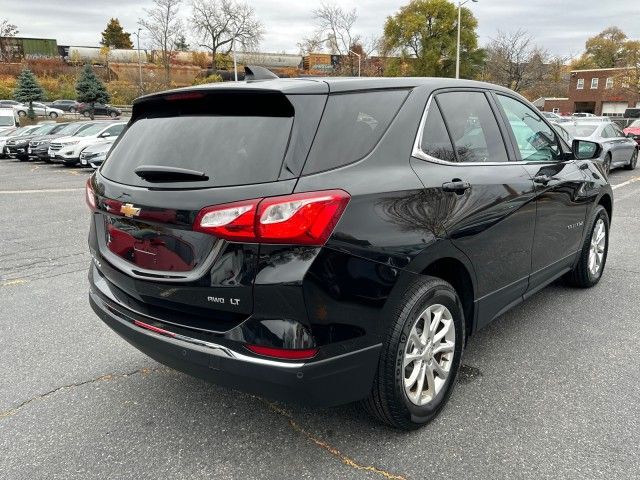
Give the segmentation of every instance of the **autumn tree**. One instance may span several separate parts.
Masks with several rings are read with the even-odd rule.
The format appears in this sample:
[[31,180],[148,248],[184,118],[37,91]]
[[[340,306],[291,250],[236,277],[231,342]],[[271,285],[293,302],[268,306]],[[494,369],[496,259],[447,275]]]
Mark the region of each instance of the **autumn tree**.
[[95,74],[90,64],[87,64],[82,71],[76,84],[77,100],[90,105],[89,114],[92,120],[94,117],[94,109],[95,103],[106,103],[110,100],[110,96],[103,83]]
[[200,40],[200,46],[208,49],[212,56],[212,68],[214,72],[217,68],[217,57],[219,53],[229,55],[235,43],[245,50],[256,49],[261,41],[264,30],[262,23],[256,18],[254,9],[250,5],[232,0],[192,0],[192,9],[191,24],[195,34]]
[[182,22],[178,15],[182,0],[153,0],[154,7],[148,9],[144,9],[146,17],[138,20],[139,25],[147,30],[150,39],[153,45],[160,53],[160,62],[165,70],[165,82],[169,85],[171,77],[171,59],[177,43],[183,29]]
[[19,32],[16,25],[12,24],[6,19],[2,19],[0,22],[0,61],[11,61],[11,57],[12,55],[9,48],[7,38],[16,36]]
[[627,39],[627,35],[617,27],[609,27],[597,35],[588,39],[585,45],[586,48],[585,55],[591,59],[596,68],[610,68],[623,66],[625,55],[625,43]]
[[532,36],[524,30],[519,30],[512,32],[498,32],[497,36],[491,40],[486,50],[486,59],[484,79],[519,92],[532,87],[536,83],[543,79],[547,71],[548,53],[534,44]]
[[17,79],[17,84],[13,96],[16,101],[26,104],[28,104],[27,116],[32,119],[36,118],[32,103],[35,101],[39,101],[44,100],[45,96],[44,90],[40,85],[36,77],[30,69],[24,67]]
[[[394,15],[387,18],[384,28],[383,46],[386,54],[399,56],[397,63],[409,67],[407,73],[420,76],[452,77],[455,73],[457,34],[457,5],[446,0],[412,0]],[[483,61],[483,51],[477,48],[477,21],[469,8],[461,8],[461,36],[460,67],[461,77],[473,78],[481,68]],[[399,70],[394,66],[388,73],[394,74],[398,71],[405,72],[406,68]]]
[[102,38],[100,42],[101,46],[119,49],[133,49],[133,45],[130,38],[130,33],[125,32],[117,18],[111,18],[102,34]]

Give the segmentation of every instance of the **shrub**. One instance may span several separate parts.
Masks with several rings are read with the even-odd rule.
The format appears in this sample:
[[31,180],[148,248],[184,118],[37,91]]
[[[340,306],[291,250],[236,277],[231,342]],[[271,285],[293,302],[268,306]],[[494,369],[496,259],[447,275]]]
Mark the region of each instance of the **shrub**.
[[140,94],[140,90],[138,85],[124,80],[115,80],[117,81],[112,81],[107,84],[107,90],[111,97],[111,102],[115,105],[130,105]]
[[222,82],[223,80],[221,76],[217,74],[213,74],[205,77],[196,77],[193,82],[193,85],[198,85],[212,83]]

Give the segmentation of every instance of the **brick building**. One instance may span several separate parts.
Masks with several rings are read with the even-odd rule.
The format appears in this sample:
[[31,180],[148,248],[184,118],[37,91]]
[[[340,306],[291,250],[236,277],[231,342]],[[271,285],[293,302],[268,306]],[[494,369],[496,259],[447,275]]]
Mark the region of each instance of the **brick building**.
[[622,68],[575,70],[570,72],[568,94],[567,98],[541,98],[535,101],[536,106],[542,110],[565,114],[584,112],[607,116],[623,116],[627,108],[640,107],[640,95],[635,95],[624,88],[625,75],[630,69]]

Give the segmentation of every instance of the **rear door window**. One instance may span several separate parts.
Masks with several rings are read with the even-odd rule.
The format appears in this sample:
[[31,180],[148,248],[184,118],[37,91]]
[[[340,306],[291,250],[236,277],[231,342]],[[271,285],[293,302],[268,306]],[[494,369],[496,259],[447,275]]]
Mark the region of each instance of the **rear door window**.
[[178,167],[203,172],[210,178],[205,182],[198,182],[197,186],[228,186],[276,181],[279,175],[291,132],[294,117],[185,115],[181,116],[142,118],[131,124],[110,153],[109,160],[102,168],[101,173],[108,179],[128,185],[147,186],[152,184],[134,174],[136,167],[146,165]]
[[389,90],[383,91],[351,93],[330,95],[312,147],[304,169],[303,174],[315,173],[346,165],[357,161],[368,155],[373,149],[389,126],[408,94],[408,90]]
[[423,129],[423,132],[420,143],[420,150],[424,153],[437,159],[455,163],[457,160],[451,141],[446,129],[439,107],[435,101],[431,101],[429,107]]
[[508,158],[504,142],[495,117],[486,97],[483,92],[475,92],[461,91],[459,92],[449,92],[438,94],[436,97],[449,133],[455,148],[457,162],[507,162]]

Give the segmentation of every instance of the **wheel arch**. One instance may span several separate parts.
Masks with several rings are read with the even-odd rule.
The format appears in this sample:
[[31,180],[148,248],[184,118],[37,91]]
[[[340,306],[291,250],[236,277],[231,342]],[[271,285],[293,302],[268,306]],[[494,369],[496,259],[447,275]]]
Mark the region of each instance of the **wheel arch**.
[[600,196],[596,205],[602,205],[605,209],[607,212],[609,219],[610,223],[611,222],[612,216],[613,202],[612,197],[607,193],[605,193]]

